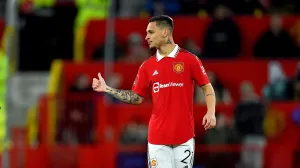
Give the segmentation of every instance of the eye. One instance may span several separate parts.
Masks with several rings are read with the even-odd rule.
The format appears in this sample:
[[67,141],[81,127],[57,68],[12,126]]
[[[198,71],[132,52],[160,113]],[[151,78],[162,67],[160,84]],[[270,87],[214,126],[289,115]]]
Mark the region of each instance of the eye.
[[148,31],[147,34],[153,34],[155,32],[151,31]]

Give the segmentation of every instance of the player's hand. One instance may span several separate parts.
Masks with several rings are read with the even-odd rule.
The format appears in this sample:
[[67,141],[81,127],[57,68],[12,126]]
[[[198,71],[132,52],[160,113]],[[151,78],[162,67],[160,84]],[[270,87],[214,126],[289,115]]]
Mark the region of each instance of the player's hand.
[[203,125],[205,129],[206,130],[207,130],[215,127],[216,125],[216,119],[215,114],[207,112],[203,118],[202,126]]
[[98,80],[97,78],[93,78],[93,80],[92,87],[94,91],[100,92],[104,92],[106,90],[107,86],[105,82],[100,73],[98,73]]

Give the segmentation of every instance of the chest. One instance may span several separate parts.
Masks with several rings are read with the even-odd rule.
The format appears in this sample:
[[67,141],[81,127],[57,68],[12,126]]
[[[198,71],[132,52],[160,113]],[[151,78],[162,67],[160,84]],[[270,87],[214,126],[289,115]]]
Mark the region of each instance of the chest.
[[148,73],[149,78],[151,83],[158,82],[166,83],[171,82],[183,82],[188,80],[191,79],[190,72],[190,66],[188,62],[182,59],[167,58],[163,58],[163,59],[159,61],[154,63],[151,67],[149,72]]

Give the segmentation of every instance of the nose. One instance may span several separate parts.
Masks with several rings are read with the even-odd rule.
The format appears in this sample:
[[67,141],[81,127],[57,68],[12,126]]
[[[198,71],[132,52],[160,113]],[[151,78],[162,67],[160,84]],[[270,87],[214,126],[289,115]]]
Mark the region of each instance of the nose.
[[146,35],[145,40],[148,40],[149,39],[148,35]]

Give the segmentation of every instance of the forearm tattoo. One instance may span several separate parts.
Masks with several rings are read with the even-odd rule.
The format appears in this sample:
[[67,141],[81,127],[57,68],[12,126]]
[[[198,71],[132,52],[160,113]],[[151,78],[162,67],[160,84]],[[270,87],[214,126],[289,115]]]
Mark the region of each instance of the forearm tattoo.
[[141,102],[142,97],[130,90],[123,90],[111,88],[107,88],[107,93],[111,95],[117,99],[125,103],[132,104],[140,104]]

